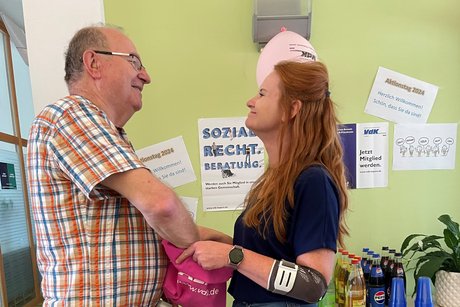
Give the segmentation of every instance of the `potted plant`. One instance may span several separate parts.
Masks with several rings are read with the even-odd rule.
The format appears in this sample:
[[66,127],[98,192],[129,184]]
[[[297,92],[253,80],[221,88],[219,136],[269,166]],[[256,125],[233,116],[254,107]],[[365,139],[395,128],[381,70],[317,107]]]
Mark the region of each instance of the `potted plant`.
[[437,219],[446,226],[442,236],[436,235],[412,234],[406,237],[402,244],[401,249],[404,258],[407,262],[406,271],[414,270],[413,274],[415,281],[421,276],[426,276],[430,278],[435,286],[436,292],[436,301],[439,306],[460,306],[460,266],[460,235],[459,224],[452,220],[449,215],[444,214]]

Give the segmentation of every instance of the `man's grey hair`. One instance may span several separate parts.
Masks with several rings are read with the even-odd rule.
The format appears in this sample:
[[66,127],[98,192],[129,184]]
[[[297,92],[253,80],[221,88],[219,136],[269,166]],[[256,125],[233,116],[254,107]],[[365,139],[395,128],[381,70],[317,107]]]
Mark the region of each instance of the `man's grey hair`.
[[83,53],[89,49],[98,49],[107,50],[109,46],[106,36],[101,29],[106,28],[111,28],[123,31],[119,27],[103,25],[104,24],[98,24],[96,25],[90,26],[80,29],[73,37],[70,42],[67,50],[65,53],[65,75],[64,79],[68,86],[69,86],[80,78],[81,74],[83,71]]

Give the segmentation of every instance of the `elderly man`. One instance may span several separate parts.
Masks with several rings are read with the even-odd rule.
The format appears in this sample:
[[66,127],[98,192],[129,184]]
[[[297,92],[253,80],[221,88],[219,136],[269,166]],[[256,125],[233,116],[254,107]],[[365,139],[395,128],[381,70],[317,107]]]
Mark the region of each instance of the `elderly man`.
[[132,41],[118,29],[104,26],[82,28],[71,40],[66,54],[65,77],[70,95],[46,107],[34,120],[30,133],[28,147],[28,177],[37,237],[38,264],[42,275],[42,289],[45,305],[111,306],[154,306],[159,299],[167,262],[159,243],[160,236],[180,247],[187,247],[199,238],[198,230],[190,215],[173,191],[158,180],[137,157],[123,127],[135,112],[142,108],[142,89],[151,80]]

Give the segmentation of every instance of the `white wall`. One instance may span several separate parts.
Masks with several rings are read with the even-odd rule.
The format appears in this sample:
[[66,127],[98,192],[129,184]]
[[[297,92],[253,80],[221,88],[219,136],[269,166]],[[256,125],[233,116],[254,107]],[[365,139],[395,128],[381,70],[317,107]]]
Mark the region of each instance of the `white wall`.
[[103,0],[23,0],[23,7],[31,83],[35,113],[37,114],[43,107],[68,94],[67,88],[64,79],[64,53],[69,42],[74,33],[79,29],[85,26],[105,21]]

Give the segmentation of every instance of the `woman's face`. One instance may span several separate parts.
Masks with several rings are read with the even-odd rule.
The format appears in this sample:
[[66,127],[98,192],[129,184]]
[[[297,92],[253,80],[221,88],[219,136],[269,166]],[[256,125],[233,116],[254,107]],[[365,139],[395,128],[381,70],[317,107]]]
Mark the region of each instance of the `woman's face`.
[[281,108],[280,101],[281,95],[280,86],[281,81],[277,73],[274,71],[268,75],[261,85],[258,95],[250,99],[247,103],[247,105],[250,110],[247,116],[246,123],[247,127],[252,130],[259,136],[275,133],[273,134],[279,133],[283,119],[283,112]]

